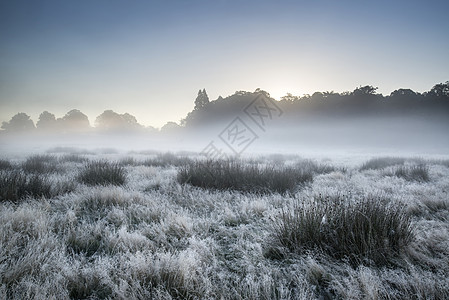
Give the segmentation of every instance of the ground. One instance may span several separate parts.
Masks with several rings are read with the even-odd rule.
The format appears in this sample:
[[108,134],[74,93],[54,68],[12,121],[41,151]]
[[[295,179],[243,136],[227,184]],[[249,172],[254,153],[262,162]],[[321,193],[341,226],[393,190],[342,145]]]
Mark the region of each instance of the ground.
[[[218,189],[198,187],[180,179],[179,174],[185,166],[203,158],[193,153],[161,154],[150,152],[128,153],[103,153],[70,149],[54,149],[39,156],[4,156],[0,164],[2,195],[0,206],[0,298],[5,299],[445,299],[449,298],[449,160],[428,158],[388,158],[356,160],[308,159],[295,155],[265,155],[242,160],[245,165],[268,166],[282,170],[287,167],[300,168],[309,167],[312,177],[283,192],[247,192],[230,188]],[[297,248],[287,248],[280,239],[279,226],[286,225],[286,215],[299,216],[311,205],[339,205],[362,202],[367,199],[379,202],[381,206],[399,210],[410,226],[412,238],[380,263],[371,260],[371,255],[353,255],[349,252],[338,255],[327,250],[300,240]],[[103,162],[117,169],[108,172],[108,177],[99,183],[83,179],[91,162]],[[14,190],[13,183],[18,185],[23,193]]]

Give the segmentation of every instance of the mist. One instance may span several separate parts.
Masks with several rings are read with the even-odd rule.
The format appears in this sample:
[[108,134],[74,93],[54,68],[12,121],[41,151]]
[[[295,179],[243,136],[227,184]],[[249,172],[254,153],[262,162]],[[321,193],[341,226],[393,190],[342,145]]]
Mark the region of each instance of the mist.
[[36,124],[24,113],[18,114],[8,122],[4,122],[0,138],[2,153],[45,151],[56,147],[92,150],[107,149],[124,153],[132,151],[193,152],[216,156],[248,156],[260,154],[276,153],[321,156],[344,155],[392,155],[397,154],[409,156],[449,155],[449,140],[447,130],[449,123],[449,102],[446,94],[432,97],[431,90],[428,95],[411,98],[386,97],[378,94],[351,95],[345,96],[335,94],[324,99],[319,94],[312,97],[278,101],[270,97],[268,93],[260,89],[254,92],[241,92],[210,102],[204,89],[195,100],[196,106],[180,123],[169,122],[160,129],[140,125],[134,116],[128,113],[117,113],[108,109],[95,119],[95,126],[91,126],[86,116],[80,110],[72,110],[60,119],[47,112],[42,113]]

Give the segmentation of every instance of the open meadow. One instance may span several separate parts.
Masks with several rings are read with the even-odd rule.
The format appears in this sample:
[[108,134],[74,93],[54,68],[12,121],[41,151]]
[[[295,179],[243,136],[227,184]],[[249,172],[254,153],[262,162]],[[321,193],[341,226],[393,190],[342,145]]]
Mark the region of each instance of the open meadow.
[[210,160],[193,153],[168,153],[148,152],[121,153],[110,151],[96,152],[78,149],[56,148],[43,153],[2,157],[0,161],[0,299],[449,299],[449,160],[423,157],[371,157],[352,163],[330,159],[305,158],[295,155],[264,155],[239,159]]

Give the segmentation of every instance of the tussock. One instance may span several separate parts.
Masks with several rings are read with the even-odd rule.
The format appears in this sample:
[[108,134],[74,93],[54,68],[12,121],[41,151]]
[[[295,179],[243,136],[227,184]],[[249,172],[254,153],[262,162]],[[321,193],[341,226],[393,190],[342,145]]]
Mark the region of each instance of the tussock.
[[86,164],[80,173],[78,177],[79,181],[85,184],[90,185],[123,185],[126,180],[126,172],[124,168],[117,163],[110,162],[103,160],[99,160],[97,161],[93,161]]
[[345,199],[336,198],[329,201],[322,202],[323,197],[309,203],[299,203],[291,209],[283,212],[275,226],[274,235],[279,244],[291,251],[297,253],[303,253],[307,250],[319,250],[336,259],[347,259],[355,265],[372,262],[379,266],[388,265],[409,245],[413,238],[413,232],[410,217],[398,206],[387,205],[378,199],[368,199],[355,202]]
[[304,168],[287,166],[247,164],[240,160],[207,160],[205,161],[195,161],[184,166],[180,170],[178,174],[178,181],[183,184],[186,183],[199,187],[220,190],[234,190],[243,192],[258,193],[281,193],[294,192],[298,189],[299,185],[312,181],[313,177],[313,171],[310,167]]

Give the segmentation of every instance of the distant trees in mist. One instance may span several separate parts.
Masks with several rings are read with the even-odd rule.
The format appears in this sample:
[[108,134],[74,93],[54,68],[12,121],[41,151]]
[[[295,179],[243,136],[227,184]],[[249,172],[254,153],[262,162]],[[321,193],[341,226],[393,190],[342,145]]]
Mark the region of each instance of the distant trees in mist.
[[144,127],[138,123],[136,118],[128,113],[119,114],[111,110],[106,110],[96,118],[95,123],[95,127],[101,130],[108,131],[116,131],[138,129]]
[[[290,116],[299,120],[303,116],[310,116],[329,115],[335,117],[345,117],[352,114],[357,116],[376,115],[420,114],[449,116],[449,81],[434,85],[430,91],[420,93],[404,88],[397,89],[387,96],[376,93],[377,87],[369,85],[357,87],[351,92],[337,93],[333,91],[316,92],[311,95],[296,96],[289,93],[277,101],[277,105]],[[156,128],[142,126],[133,115],[126,113],[120,114],[110,110],[106,110],[95,119],[94,127],[91,126],[87,116],[79,110],[74,109],[59,118],[47,111],[41,113],[35,125],[30,116],[22,112],[16,114],[7,122],[2,123],[1,128],[5,132],[10,132],[14,133],[36,131],[57,133],[94,131],[105,132],[125,132],[138,131],[144,129],[148,132],[156,132]],[[161,132],[169,133],[176,132],[183,127],[193,127],[215,122],[221,119],[228,120],[230,116],[236,115],[258,95],[262,94],[274,101],[266,91],[257,88],[254,92],[238,91],[225,98],[220,97],[214,101],[210,101],[205,89],[198,91],[198,95],[194,101],[194,108],[180,123],[168,122],[161,128]]]
[[35,126],[30,116],[22,112],[16,114],[7,122],[3,122],[1,128],[8,132],[15,132],[13,133],[35,131],[49,133],[64,133],[83,132],[95,129],[95,130],[102,131],[123,131],[143,128],[143,126],[138,123],[135,117],[128,113],[119,114],[111,110],[106,110],[95,119],[95,128],[91,126],[87,116],[78,109],[72,109],[60,118],[56,118],[54,114],[47,111],[41,112]]
[[1,128],[8,131],[17,132],[22,132],[34,129],[35,127],[34,123],[27,114],[23,113],[19,113],[15,115],[14,115],[9,122],[3,122]]

